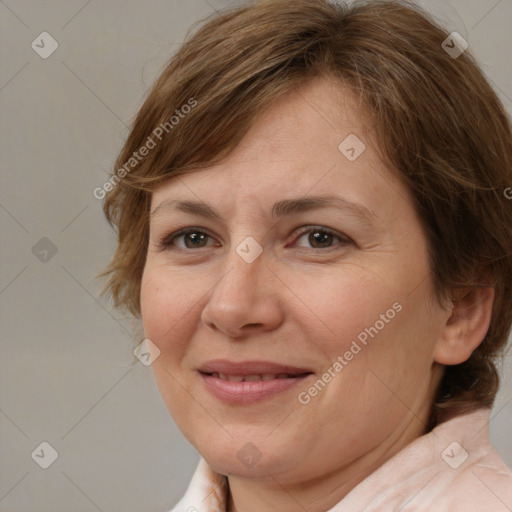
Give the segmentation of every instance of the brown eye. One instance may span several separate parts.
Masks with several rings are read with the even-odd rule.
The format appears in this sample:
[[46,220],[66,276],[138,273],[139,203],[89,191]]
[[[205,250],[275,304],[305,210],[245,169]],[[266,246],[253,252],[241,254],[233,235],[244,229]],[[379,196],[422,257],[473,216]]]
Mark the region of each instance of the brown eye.
[[310,233],[308,237],[309,242],[313,248],[322,248],[331,246],[333,242],[333,235],[326,232],[316,231]]
[[344,245],[348,244],[352,241],[347,237],[332,231],[329,229],[321,227],[311,227],[304,230],[295,243],[295,245],[312,249],[328,249],[340,244]]
[[213,240],[211,236],[204,232],[197,229],[189,229],[176,232],[171,235],[164,238],[161,243],[161,246],[166,249],[198,249],[210,246]]
[[196,248],[205,247],[209,236],[204,233],[196,232],[187,233],[181,236],[183,237],[184,243],[187,248]]

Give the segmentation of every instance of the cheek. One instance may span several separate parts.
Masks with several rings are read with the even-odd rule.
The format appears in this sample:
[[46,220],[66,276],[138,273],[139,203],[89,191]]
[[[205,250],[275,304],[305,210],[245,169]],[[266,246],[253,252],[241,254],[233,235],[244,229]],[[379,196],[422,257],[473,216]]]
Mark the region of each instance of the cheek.
[[188,348],[188,340],[192,337],[191,314],[195,297],[193,290],[187,290],[187,284],[184,279],[150,262],[145,268],[141,284],[141,313],[145,337],[151,340],[160,350],[160,355],[151,365],[157,386],[171,416],[180,424],[188,421],[191,406],[189,394],[182,392],[188,386],[180,367]]
[[[411,294],[411,277],[396,267],[366,273],[354,266],[350,271],[346,268],[327,279],[316,279],[312,276],[302,280],[300,288],[295,284],[299,300],[295,299],[296,310],[292,317],[301,322],[299,327],[316,346],[323,351],[325,370],[331,369],[336,375],[335,382],[321,400],[333,398],[336,403],[340,395],[350,399],[346,394],[346,390],[368,391],[368,402],[373,403],[372,397],[379,390],[384,396],[389,394],[386,384],[412,398],[420,376],[427,377],[431,367],[433,346],[438,336],[438,322],[430,314],[426,303],[429,297],[428,284],[419,287]],[[380,376],[384,383],[380,383],[375,375]]]
[[[312,396],[310,404],[306,406],[306,412],[320,419],[323,439],[333,439],[342,431],[347,433],[347,445],[357,450],[382,441],[382,436],[395,430],[399,422],[409,417],[412,411],[420,411],[428,400],[432,359],[432,331],[429,327],[426,312],[415,300],[393,293],[379,293],[378,288],[372,291],[372,302],[364,301],[359,310],[354,303],[350,304],[350,314],[339,313],[339,317],[328,324],[340,334],[337,338],[331,337],[332,343],[324,343],[323,347],[329,356],[329,367],[334,376],[325,387],[319,386],[320,392],[313,389],[302,390]],[[376,422],[380,427],[375,429]]]
[[[355,265],[346,265],[327,273],[310,274],[306,278],[289,274],[287,281],[292,292],[287,300],[296,309],[292,314],[293,320],[301,322],[301,327],[313,341],[322,343],[324,350],[334,358],[348,350],[352,341],[360,335],[362,342],[368,335],[367,330],[377,322],[378,332],[385,330],[389,324],[396,321],[395,317],[400,314],[393,308],[393,304],[400,300],[401,294],[398,278],[385,280],[382,275],[392,276],[388,268],[385,272],[372,272]],[[386,324],[379,318],[382,313],[385,318]]]
[[158,346],[163,353],[171,344],[173,349],[177,349],[182,340],[187,340],[188,327],[190,323],[191,313],[201,294],[200,290],[190,287],[190,280],[150,264],[145,267],[141,285],[141,313],[145,336]]

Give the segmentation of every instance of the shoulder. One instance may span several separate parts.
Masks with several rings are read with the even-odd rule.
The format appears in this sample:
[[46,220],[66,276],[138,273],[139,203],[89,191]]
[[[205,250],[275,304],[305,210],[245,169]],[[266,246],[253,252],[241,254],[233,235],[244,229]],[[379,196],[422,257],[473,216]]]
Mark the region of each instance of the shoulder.
[[435,461],[431,468],[433,473],[430,498],[425,501],[430,502],[430,509],[445,512],[481,512],[485,511],[506,512],[512,510],[512,473],[490,442],[489,435],[490,409],[485,408],[455,418],[438,426],[429,436],[434,448]]
[[389,460],[357,486],[330,512],[393,512],[400,510],[415,512],[512,512],[512,474],[491,444],[489,438],[490,409],[480,409],[473,412],[455,417],[438,425],[435,429],[414,441]]
[[436,510],[444,510],[452,512],[481,512],[485,511],[506,512],[512,510],[512,473],[495,450],[489,445],[487,449],[473,455],[467,454],[467,459],[459,468],[445,467],[437,476],[437,498],[433,504]]

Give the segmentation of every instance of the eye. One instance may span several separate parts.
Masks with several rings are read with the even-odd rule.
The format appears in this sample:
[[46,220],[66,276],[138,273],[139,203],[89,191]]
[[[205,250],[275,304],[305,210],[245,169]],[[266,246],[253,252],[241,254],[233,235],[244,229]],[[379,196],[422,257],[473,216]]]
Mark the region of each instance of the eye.
[[347,237],[324,227],[309,227],[304,229],[294,244],[302,247],[307,246],[313,249],[324,249],[333,247],[341,242],[343,245],[351,243],[351,240]]
[[[328,249],[340,244],[344,245],[353,243],[351,239],[326,227],[316,226],[303,228],[293,245],[313,249]],[[163,249],[174,249],[191,250],[205,248],[216,244],[214,239],[206,232],[198,228],[193,227],[180,230],[162,238],[159,244]]]
[[161,240],[160,245],[164,248],[193,249],[199,249],[212,245],[207,243],[213,239],[208,233],[195,228],[188,228],[177,232],[165,237]]

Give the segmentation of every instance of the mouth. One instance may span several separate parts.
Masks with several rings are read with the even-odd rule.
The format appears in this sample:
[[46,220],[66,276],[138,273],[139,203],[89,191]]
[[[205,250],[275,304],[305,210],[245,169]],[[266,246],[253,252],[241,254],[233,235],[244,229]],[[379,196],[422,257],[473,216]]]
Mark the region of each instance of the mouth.
[[235,375],[225,374],[217,372],[210,373],[204,373],[204,375],[208,375],[212,377],[227,381],[234,382],[249,382],[268,381],[278,379],[282,379],[295,378],[308,375],[308,372],[297,374],[280,373],[278,374],[264,374],[242,375]]
[[271,398],[278,394],[291,389],[314,373],[304,368],[278,364],[272,362],[258,361],[250,361],[238,363],[224,360],[211,361],[200,367],[198,371],[208,391],[221,401],[231,404],[249,404]]

